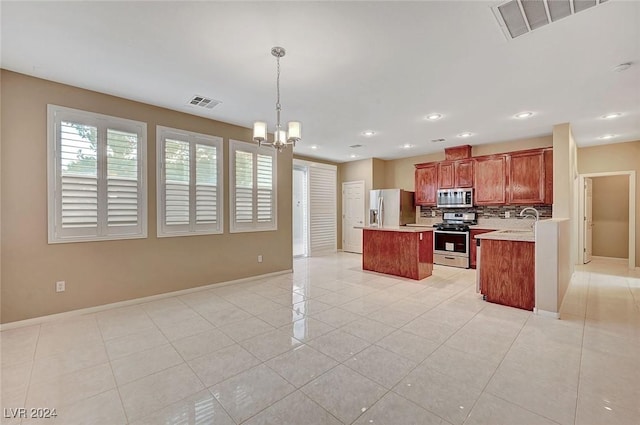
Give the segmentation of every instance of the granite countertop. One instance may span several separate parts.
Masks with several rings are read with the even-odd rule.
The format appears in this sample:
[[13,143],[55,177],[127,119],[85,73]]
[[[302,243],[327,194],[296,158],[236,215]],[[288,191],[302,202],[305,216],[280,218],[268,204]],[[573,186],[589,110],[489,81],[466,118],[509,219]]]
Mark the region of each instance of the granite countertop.
[[399,232],[412,233],[416,233],[428,231],[432,231],[433,229],[431,226],[427,227],[418,227],[412,226],[406,225],[408,226],[398,226],[386,227],[378,228],[380,227],[360,226],[354,226],[354,228],[359,229],[381,231]]
[[478,235],[475,236],[476,239],[503,240],[511,241],[530,242],[535,242],[535,235],[532,230],[524,229],[506,229],[502,230],[499,230]]

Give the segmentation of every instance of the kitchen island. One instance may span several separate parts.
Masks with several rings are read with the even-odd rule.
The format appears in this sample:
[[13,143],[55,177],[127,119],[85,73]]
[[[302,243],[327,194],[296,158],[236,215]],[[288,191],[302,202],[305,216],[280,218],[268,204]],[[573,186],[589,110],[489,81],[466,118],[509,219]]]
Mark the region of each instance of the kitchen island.
[[401,227],[363,227],[363,253],[362,257],[363,269],[418,280],[431,276],[433,269],[433,228]]
[[479,262],[479,290],[487,301],[532,311],[535,306],[535,237],[533,231],[523,230],[501,230],[478,235],[474,237],[481,240]]

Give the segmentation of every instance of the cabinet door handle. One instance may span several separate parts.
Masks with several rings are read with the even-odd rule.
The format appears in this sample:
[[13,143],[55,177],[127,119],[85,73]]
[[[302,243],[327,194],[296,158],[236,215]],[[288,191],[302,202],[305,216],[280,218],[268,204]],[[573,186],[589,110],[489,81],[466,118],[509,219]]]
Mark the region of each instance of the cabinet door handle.
[[445,255],[445,259],[455,260],[455,257],[446,257]]

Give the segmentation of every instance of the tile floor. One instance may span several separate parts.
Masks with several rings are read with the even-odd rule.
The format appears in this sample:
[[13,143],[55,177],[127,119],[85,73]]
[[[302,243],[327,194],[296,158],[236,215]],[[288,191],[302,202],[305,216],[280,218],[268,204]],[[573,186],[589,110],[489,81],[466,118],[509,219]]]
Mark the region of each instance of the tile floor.
[[[220,424],[286,424],[473,425],[484,424],[639,425],[640,419],[640,272],[629,272],[623,263],[598,260],[577,270],[563,306],[562,320],[545,319],[524,311],[486,303],[475,293],[474,271],[436,266],[433,276],[420,282],[361,272],[359,255],[342,253],[328,257],[294,260],[295,272],[49,323],[2,332],[2,424]],[[57,409],[55,420],[6,418],[19,407]]]

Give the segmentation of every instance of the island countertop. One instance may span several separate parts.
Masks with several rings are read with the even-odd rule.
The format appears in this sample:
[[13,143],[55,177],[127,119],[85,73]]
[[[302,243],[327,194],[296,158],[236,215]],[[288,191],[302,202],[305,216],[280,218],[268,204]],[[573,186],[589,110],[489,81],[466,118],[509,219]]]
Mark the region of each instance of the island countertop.
[[532,230],[514,229],[507,229],[505,230],[501,230],[480,234],[475,236],[476,240],[477,239],[502,240],[520,242],[535,242],[535,235]]
[[358,229],[378,231],[394,232],[417,233],[428,231],[433,231],[433,228],[429,227],[419,227],[397,226],[385,227],[379,228],[381,227],[359,226],[354,226],[354,228]]

